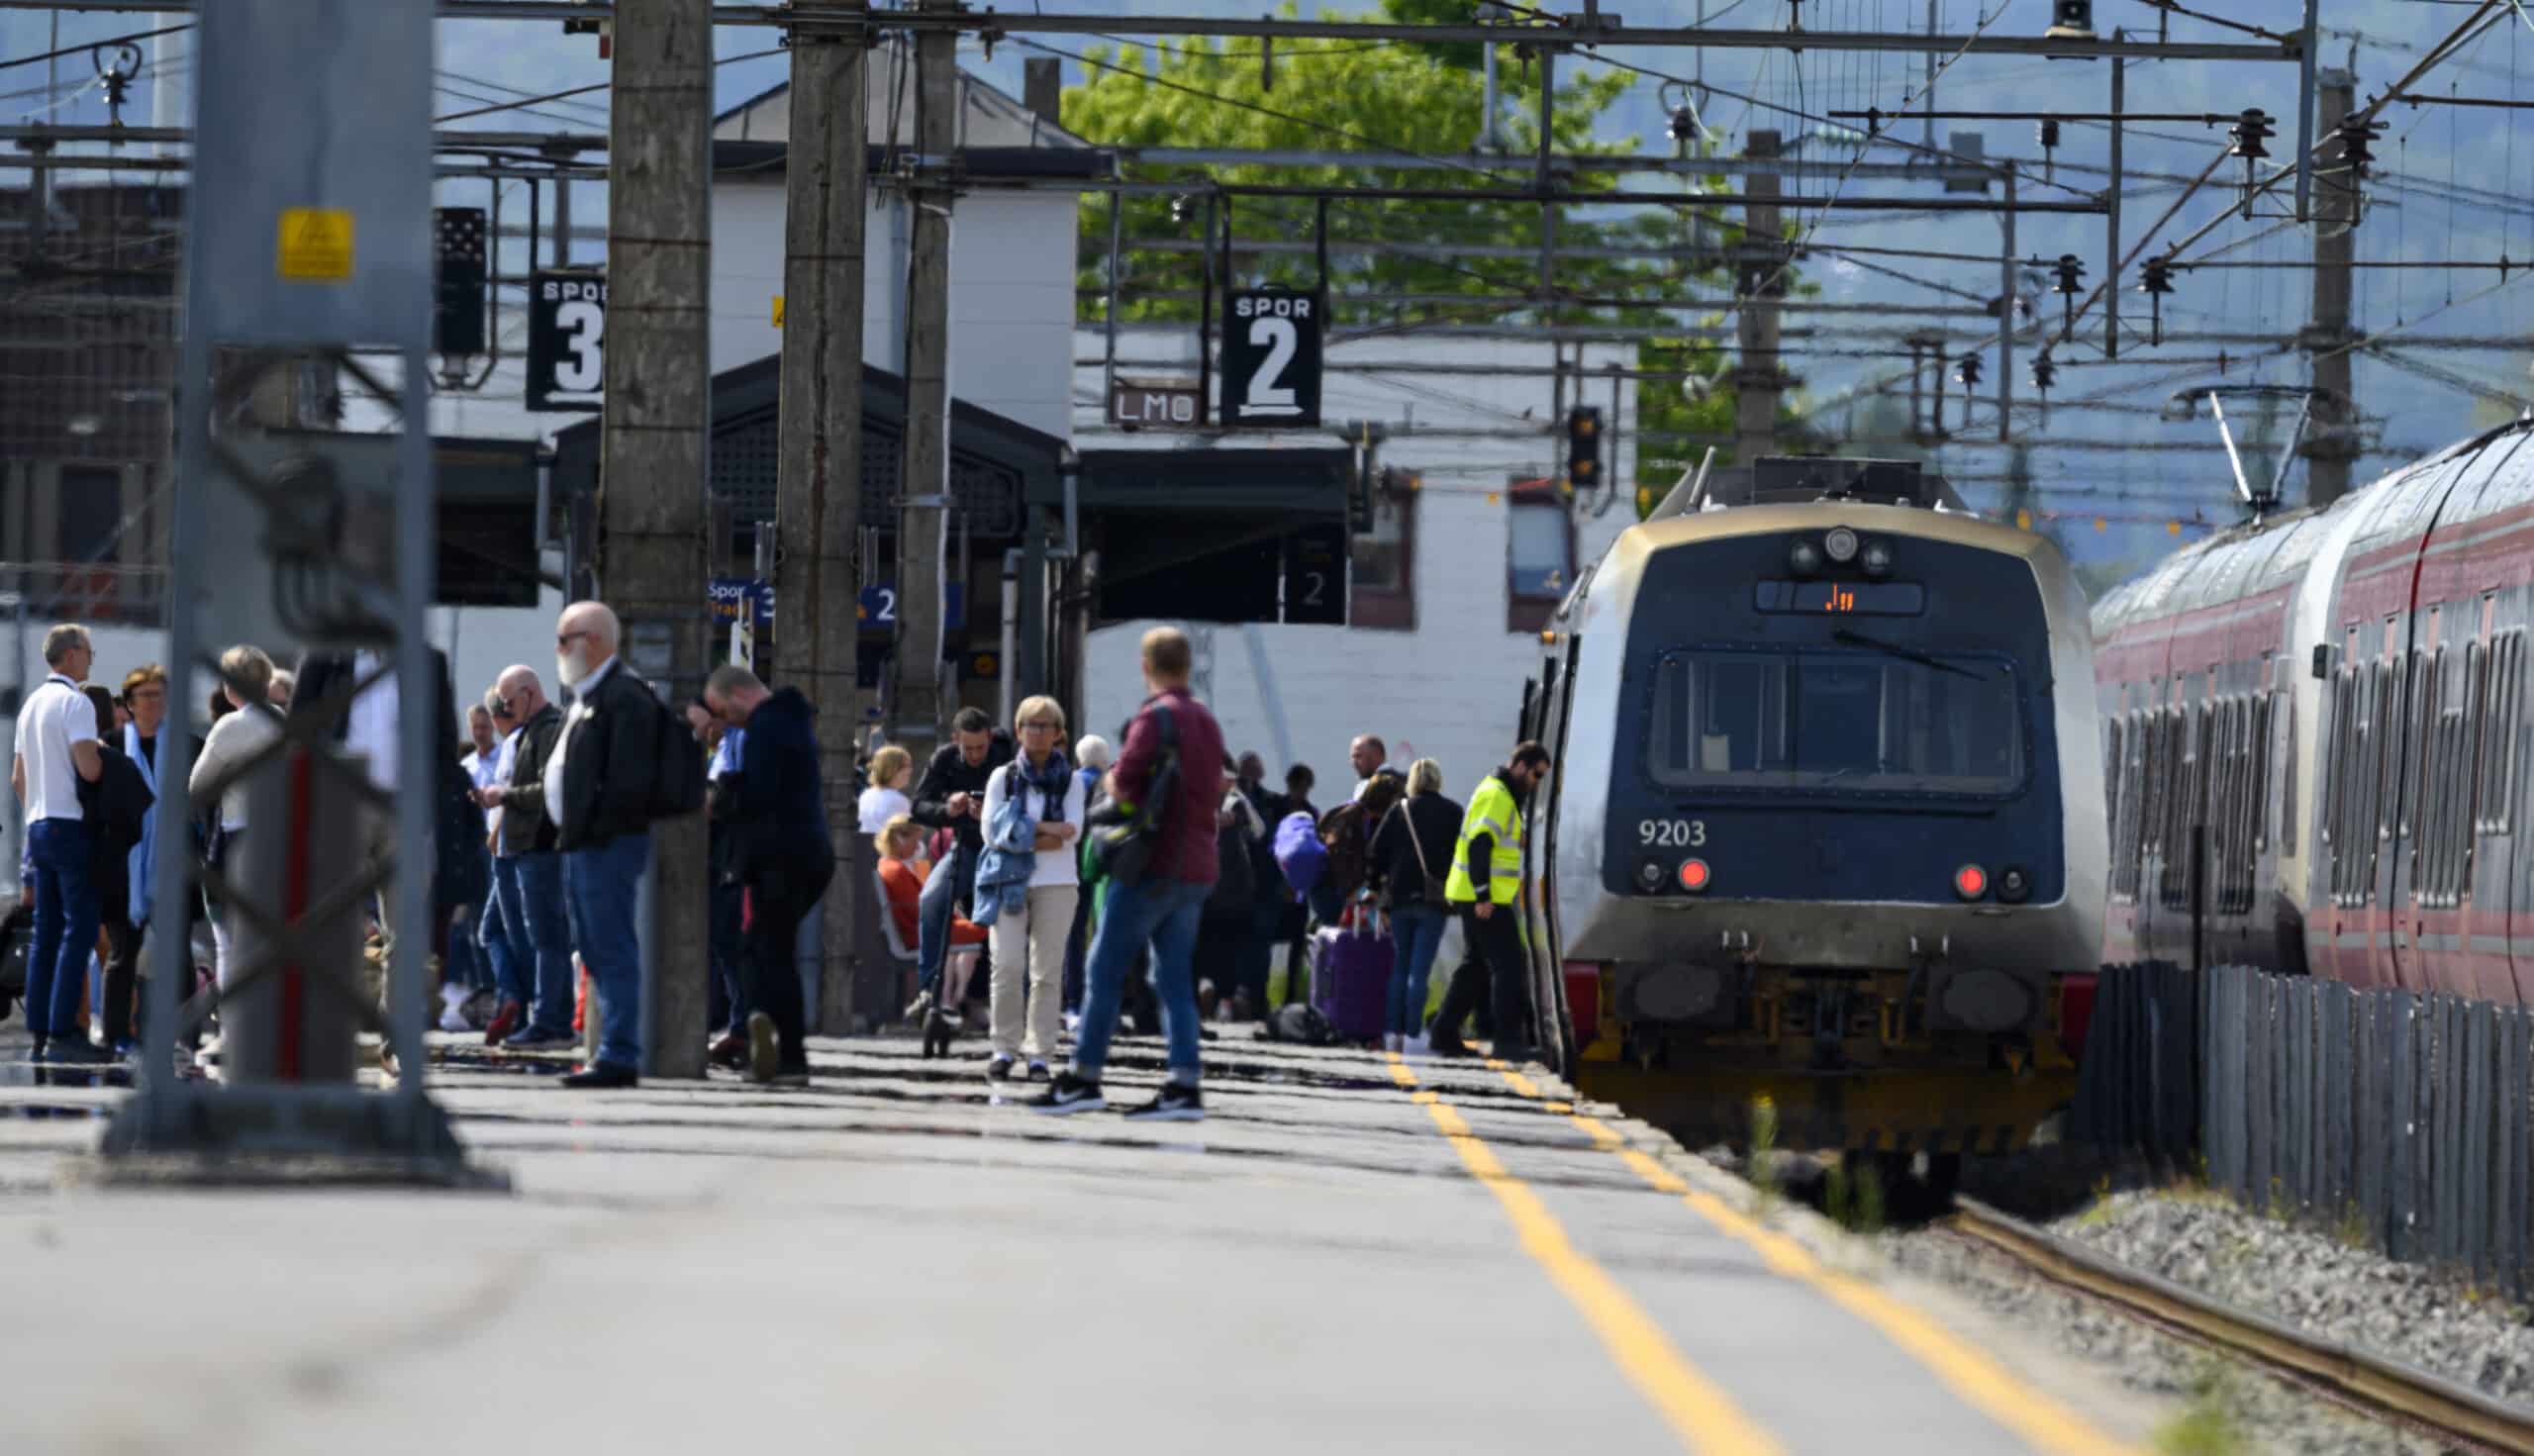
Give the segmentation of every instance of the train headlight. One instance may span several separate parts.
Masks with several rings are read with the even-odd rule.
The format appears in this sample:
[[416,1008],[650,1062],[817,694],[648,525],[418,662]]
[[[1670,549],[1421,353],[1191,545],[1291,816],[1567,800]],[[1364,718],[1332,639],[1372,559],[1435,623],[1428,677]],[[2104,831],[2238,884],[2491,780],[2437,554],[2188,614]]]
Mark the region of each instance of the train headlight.
[[1809,576],[1818,570],[1822,564],[1820,550],[1809,540],[1799,540],[1790,547],[1789,565],[1792,572],[1799,577]]
[[1669,872],[1668,866],[1661,860],[1649,858],[1640,862],[1636,874],[1639,888],[1647,892],[1660,891]]
[[1836,563],[1844,564],[1854,559],[1860,549],[1860,539],[1854,531],[1842,525],[1829,530],[1823,536],[1823,549],[1829,560]]
[[1983,867],[1976,864],[1966,864],[1957,869],[1953,881],[1958,897],[1966,901],[1975,901],[1984,897],[1988,892],[1990,881],[1988,873]]
[[2007,903],[2021,903],[2030,895],[2031,885],[2027,871],[2018,866],[2009,866],[1999,871],[1996,887],[1998,900]]
[[1869,576],[1880,577],[1888,574],[1892,565],[1891,549],[1886,542],[1880,540],[1868,541],[1862,548],[1859,563]]
[[1692,893],[1703,893],[1708,886],[1711,878],[1709,868],[1703,859],[1691,858],[1682,862],[1677,873],[1678,881],[1683,889]]

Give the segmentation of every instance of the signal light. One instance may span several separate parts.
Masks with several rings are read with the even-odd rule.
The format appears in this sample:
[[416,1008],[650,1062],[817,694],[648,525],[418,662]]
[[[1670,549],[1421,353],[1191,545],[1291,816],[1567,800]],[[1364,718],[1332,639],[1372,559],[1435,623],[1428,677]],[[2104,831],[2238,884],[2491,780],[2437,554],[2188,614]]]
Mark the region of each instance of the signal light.
[[1958,896],[1965,901],[1979,900],[1988,892],[1990,878],[1984,868],[1976,864],[1966,864],[1957,870],[1954,877],[1954,887]]
[[1599,484],[1600,478],[1600,434],[1603,413],[1598,407],[1578,406],[1569,410],[1567,421],[1568,450],[1567,478],[1572,488],[1578,492]]
[[1866,543],[1862,550],[1860,563],[1863,569],[1869,576],[1880,577],[1888,574],[1892,565],[1891,550],[1887,543],[1877,540]]
[[1683,862],[1679,868],[1677,877],[1682,889],[1694,893],[1702,893],[1707,888],[1711,878],[1709,868],[1703,859],[1691,858]]
[[2020,903],[2028,897],[2031,888],[2028,874],[2022,867],[2010,866],[2000,871],[1997,883],[1998,899],[2007,903]]
[[1799,540],[1791,546],[1789,556],[1789,567],[1797,576],[1809,576],[1819,569],[1822,563],[1819,548],[1807,540]]
[[1859,538],[1854,531],[1841,525],[1826,533],[1823,538],[1823,550],[1831,561],[1843,564],[1855,558],[1860,545]]
[[1637,877],[1640,888],[1649,892],[1659,890],[1667,873],[1665,864],[1659,860],[1650,858],[1640,862]]

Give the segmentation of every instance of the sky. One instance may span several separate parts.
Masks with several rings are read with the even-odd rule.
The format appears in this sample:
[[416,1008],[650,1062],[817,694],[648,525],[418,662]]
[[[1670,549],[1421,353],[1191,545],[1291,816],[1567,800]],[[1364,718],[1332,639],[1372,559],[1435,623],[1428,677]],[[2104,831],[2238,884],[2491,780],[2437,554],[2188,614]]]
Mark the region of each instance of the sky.
[[[2218,345],[2148,341],[2143,296],[2123,292],[2123,364],[2062,367],[2048,421],[2017,412],[2048,506],[2090,527],[2094,514],[2113,518],[2095,545],[2116,552],[2150,547],[2168,517],[2230,520],[2230,482],[2209,422],[2172,423],[2156,413],[2175,389],[2211,383],[2305,383],[2305,358],[2253,345]],[[2534,191],[2516,182],[2534,167],[2534,123],[2512,110],[2396,104],[2389,106],[2356,244],[2361,261],[2534,260]],[[1713,85],[1700,109],[1718,151],[1737,152],[1757,126],[1795,138],[1817,123],[1768,110],[1923,110],[1923,59],[1896,54],[1619,49],[1605,55]],[[1803,276],[1838,303],[1957,305],[1998,293],[2000,227],[1995,215],[1832,211],[1802,217],[1810,243],[1980,255],[1984,262],[1816,254]],[[2405,334],[2526,335],[2534,324],[2534,287],[2516,269],[2360,269],[2355,320],[2415,362],[2490,389],[2534,396],[2526,351],[2453,351],[2399,341]],[[441,22],[439,34],[442,111],[606,81],[594,40],[534,23]],[[2381,94],[2472,10],[2452,0],[2321,0],[2322,64],[2355,67],[2361,104]],[[2299,72],[2294,64],[2163,60],[2128,67],[2127,109],[2195,116],[2259,105],[2280,120],[2274,157],[2291,153]],[[2512,412],[2413,369],[2361,354],[2355,384],[2371,440],[2401,449],[2441,447]],[[1936,106],[1994,111],[2107,108],[2106,63],[1962,54],[1940,59]],[[2285,267],[2185,272],[2162,312],[2167,330],[2291,333],[2307,316],[2311,271]],[[1975,320],[1812,315],[1787,319],[1822,332],[1787,363],[1803,378],[1798,402],[1812,408],[1904,367],[1898,342],[1842,331],[1945,326],[1949,357],[1972,348]],[[2147,256],[2230,209],[2236,212],[2186,254],[2241,262],[2303,263],[2313,229],[2282,217],[2240,218],[2242,162],[2230,158],[2144,247]],[[2126,140],[2123,243],[2136,246],[2190,177],[2225,146],[2225,127],[2192,120],[2139,123]],[[2103,187],[2107,129],[2069,122],[2046,179],[2032,121],[1939,121],[1936,135],[1979,132],[1988,156],[2025,158],[2020,198],[2076,199]],[[2534,98],[2534,20],[2516,14],[2416,84],[2429,96]],[[103,122],[105,110],[83,54],[60,62],[60,91],[46,93],[44,65],[0,69],[0,108],[13,121]],[[1789,0],[1605,0],[1604,7],[1641,25],[1709,22],[1737,28],[1785,29]],[[787,62],[767,29],[730,28],[719,34],[718,99],[726,108],[780,82]],[[2101,217],[2017,217],[2017,256],[2079,255],[2089,292],[2109,266]],[[2050,23],[2050,0],[1934,0],[1940,34],[2037,35]],[[1802,22],[1809,30],[1925,30],[1928,0],[1804,0]],[[2095,0],[2095,29],[2195,40],[2251,39],[2133,0]],[[1667,151],[1664,124],[1683,89],[1641,76],[1606,130]],[[601,92],[456,125],[603,131],[607,93]],[[1257,0],[1059,0],[1068,13],[1257,15]],[[1955,444],[1936,457],[1978,504],[1995,498],[2006,451]],[[2302,20],[2293,0],[2202,0],[2193,8],[2281,31]],[[148,28],[181,18],[73,14],[57,18],[64,45]],[[54,16],[0,13],[0,58],[49,49]],[[1023,48],[1007,42],[989,58],[968,39],[961,64],[1018,95]],[[1943,196],[1931,182],[1847,179],[1839,198]],[[1971,430],[1994,438],[1995,348]],[[2051,448],[2050,438],[2124,439],[2142,447],[2119,453]],[[190,37],[174,36],[151,57],[181,75]],[[1815,137],[1803,154],[1843,161],[1854,149]],[[2033,399],[2025,345],[2017,349],[2015,396]],[[2053,349],[2062,364],[2100,354],[2081,341]],[[2361,460],[2362,481],[2398,463],[2389,453]],[[1960,422],[1960,388],[1948,381],[1947,424]],[[149,121],[145,85],[126,120]],[[1915,142],[1923,124],[1905,118],[1892,132]],[[1851,422],[1834,407],[1817,417],[1834,431]],[[1911,153],[1877,146],[1873,160],[1905,160]],[[2061,299],[2041,294],[2042,314],[2059,318]],[[599,220],[596,197],[583,198],[581,221]],[[2278,215],[2285,189],[2256,209]],[[1048,37],[1066,50],[1096,42]]]

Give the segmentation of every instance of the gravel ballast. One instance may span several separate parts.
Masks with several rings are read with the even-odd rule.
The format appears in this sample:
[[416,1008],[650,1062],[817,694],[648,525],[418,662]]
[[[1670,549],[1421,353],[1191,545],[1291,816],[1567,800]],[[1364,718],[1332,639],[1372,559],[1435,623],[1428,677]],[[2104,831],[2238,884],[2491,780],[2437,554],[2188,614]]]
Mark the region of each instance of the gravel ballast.
[[2090,1211],[2054,1222],[2051,1231],[2102,1254],[2234,1306],[2266,1314],[2309,1333],[2363,1348],[2464,1384],[2492,1397],[2534,1407],[2534,1328],[2524,1308],[2500,1297],[2476,1294],[2452,1277],[2343,1243],[2328,1234],[2256,1215],[2215,1198],[2161,1192],[2115,1193]]

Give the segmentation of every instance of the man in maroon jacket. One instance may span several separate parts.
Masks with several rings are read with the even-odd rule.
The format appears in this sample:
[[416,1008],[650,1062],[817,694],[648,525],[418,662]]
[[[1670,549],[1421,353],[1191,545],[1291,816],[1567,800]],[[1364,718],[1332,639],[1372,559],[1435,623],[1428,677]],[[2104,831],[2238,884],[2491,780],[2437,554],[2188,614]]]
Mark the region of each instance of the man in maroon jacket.
[[1150,695],[1126,728],[1110,778],[1113,801],[1128,813],[1145,803],[1163,763],[1175,759],[1175,771],[1154,810],[1160,826],[1148,866],[1132,883],[1112,882],[1089,955],[1086,992],[1073,1062],[1028,1106],[1041,1113],[1060,1115],[1105,1109],[1100,1079],[1120,1009],[1121,985],[1139,950],[1149,942],[1168,1054],[1169,1077],[1153,1101],[1124,1115],[1131,1120],[1202,1120],[1199,1014],[1194,993],[1193,960],[1203,907],[1218,876],[1216,816],[1226,786],[1221,731],[1210,712],[1187,692],[1193,656],[1188,638],[1176,629],[1156,628],[1141,639],[1142,670]]

